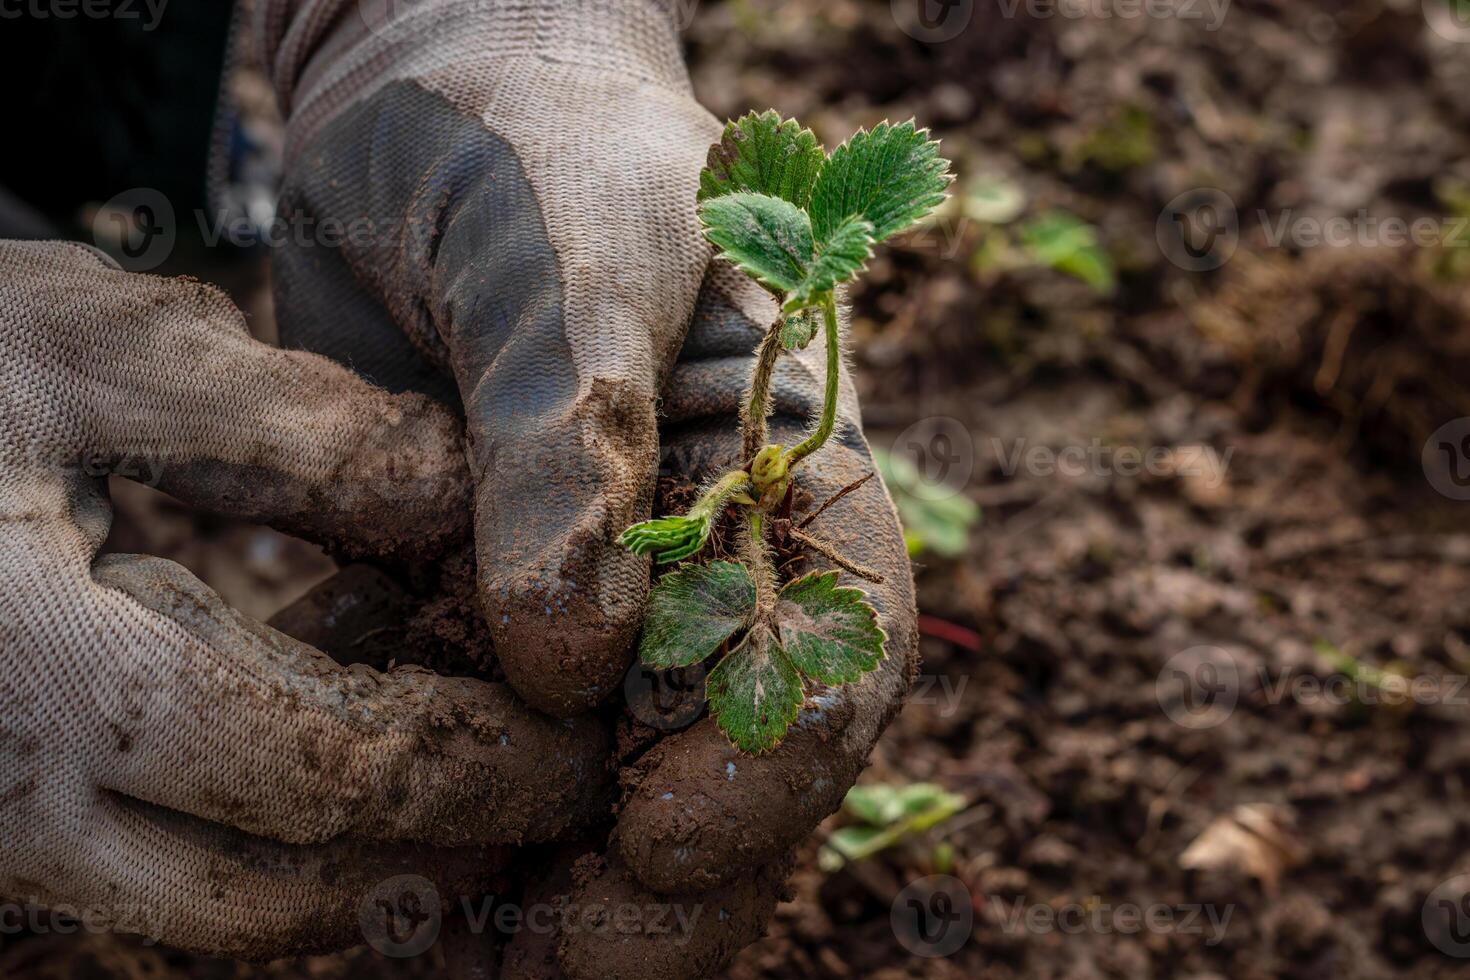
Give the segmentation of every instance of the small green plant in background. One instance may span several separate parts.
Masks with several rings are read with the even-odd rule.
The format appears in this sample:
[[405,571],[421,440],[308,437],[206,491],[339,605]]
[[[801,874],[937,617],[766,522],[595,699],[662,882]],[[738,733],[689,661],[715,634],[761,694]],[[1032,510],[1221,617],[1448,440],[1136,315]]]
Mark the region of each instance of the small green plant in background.
[[1116,274],[1112,260],[1100,243],[1096,228],[1067,211],[1053,210],[1028,221],[1019,228],[1019,240],[1026,251],[1039,263],[1080,280],[1101,294],[1112,293],[1116,283]]
[[1066,209],[1052,208],[1022,219],[1028,208],[1027,196],[1019,185],[1002,177],[992,175],[974,178],[951,206],[952,213],[980,225],[980,231],[970,261],[976,273],[1038,267],[1049,268],[1084,282],[1100,295],[1111,295],[1117,284],[1117,265],[1102,242],[1096,227]]
[[975,502],[958,492],[939,495],[929,491],[917,467],[908,460],[876,448],[873,452],[875,462],[894,499],[898,510],[908,552],[915,557],[930,551],[946,558],[958,557],[968,551],[971,529],[980,519],[981,509]]
[[898,786],[879,784],[854,786],[848,793],[843,803],[843,812],[852,822],[834,831],[820,850],[818,857],[819,867],[829,873],[838,870],[848,863],[867,859],[909,838],[922,834],[965,809],[967,805],[965,798],[930,782]]
[[[805,701],[805,681],[831,685],[850,683],[876,668],[884,655],[885,636],[862,590],[837,586],[838,572],[817,572],[780,585],[769,538],[771,520],[788,500],[793,472],[824,445],[835,429],[840,356],[835,290],[861,273],[876,244],[916,223],[943,201],[951,176],[935,141],[911,122],[860,131],[828,155],[811,131],[770,111],[729,122],[701,174],[697,201],[705,235],[719,250],[719,257],[739,267],[776,297],[781,310],[758,346],[742,414],[743,464],[709,484],[686,514],[637,523],[620,537],[622,545],[663,563],[694,559],[706,547],[714,525],[731,505],[739,509],[739,560],[688,564],[663,576],[652,591],[639,655],[643,663],[658,670],[690,666],[729,646],[707,678],[706,696],[714,718],[732,743],[744,752],[763,752],[780,742]],[[771,379],[779,355],[806,347],[821,332],[827,353],[823,408],[808,435],[794,447],[767,443]],[[792,529],[791,537],[857,577],[882,580],[804,530]]]

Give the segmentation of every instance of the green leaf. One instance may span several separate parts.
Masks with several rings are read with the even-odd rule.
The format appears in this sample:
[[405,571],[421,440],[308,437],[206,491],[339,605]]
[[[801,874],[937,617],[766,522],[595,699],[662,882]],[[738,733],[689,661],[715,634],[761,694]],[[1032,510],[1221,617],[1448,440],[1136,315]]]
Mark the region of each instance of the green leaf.
[[946,816],[963,808],[965,804],[964,798],[933,783],[915,783],[899,786],[884,784],[871,784],[855,786],[849,791],[844,801],[844,809],[852,816],[872,826],[885,827],[907,818],[921,816],[927,817],[931,812],[944,811]]
[[1112,260],[1100,244],[1095,228],[1069,212],[1058,210],[1042,215],[1026,223],[1019,231],[1022,244],[1036,261],[1085,282],[1101,293],[1111,293],[1115,284],[1115,273]]
[[663,669],[689,666],[706,658],[748,622],[755,606],[755,587],[744,565],[730,562],[713,562],[707,565],[689,565],[663,576],[651,591],[639,653],[641,661],[648,666]]
[[761,194],[743,192],[707,199],[699,207],[706,237],[721,249],[719,257],[731,262],[771,290],[783,293],[792,291],[802,282],[813,259],[814,249],[810,220],[805,212],[789,201]]
[[896,788],[888,784],[879,783],[853,786],[848,792],[844,800],[844,809],[851,815],[867,824],[879,827],[883,827],[897,819],[902,814],[898,804],[898,792]]
[[768,195],[786,200],[800,208],[805,208],[810,197],[812,186],[825,159],[825,152],[814,134],[793,120],[783,120],[773,109],[763,113],[751,113],[726,124],[720,141],[711,147],[706,168],[701,173],[697,201],[744,191]]
[[662,564],[685,559],[697,554],[708,540],[712,527],[712,521],[708,515],[687,515],[658,518],[632,525],[619,536],[618,543],[639,555],[654,553],[657,562]]
[[897,506],[909,554],[918,555],[929,549],[944,557],[956,557],[968,551],[971,529],[981,516],[980,506],[962,493],[945,491],[942,485],[927,485],[913,464],[905,459],[875,448],[873,452],[873,459]]
[[824,870],[831,871],[837,870],[848,861],[861,859],[869,854],[874,847],[881,847],[886,841],[885,831],[880,826],[848,826],[837,829],[829,835],[826,846],[834,853],[835,861],[831,855],[820,861]]
[[783,322],[780,339],[783,347],[787,350],[805,349],[814,337],[819,327],[819,321],[813,309],[807,309],[786,316]]
[[885,634],[878,625],[876,612],[860,589],[837,587],[837,572],[815,572],[794,580],[782,589],[778,599],[777,616],[781,645],[802,674],[826,684],[850,683],[875,668],[884,655]]
[[752,629],[741,644],[727,654],[707,676],[706,694],[712,713],[720,727],[736,748],[749,753],[762,753],[778,744],[797,717],[804,698],[801,679],[794,664],[768,629]]
[[978,178],[970,184],[962,198],[961,209],[964,216],[983,224],[1006,224],[1020,216],[1026,205],[1025,191],[1017,184],[998,177]]
[[833,289],[836,285],[852,279],[861,271],[872,254],[873,238],[871,224],[862,218],[853,217],[847,220],[836,229],[820,250],[803,280],[788,296],[784,307],[789,310],[798,309],[810,305],[816,297]]
[[823,166],[812,189],[809,208],[816,242],[825,243],[844,222],[853,217],[863,218],[873,226],[872,237],[877,243],[925,216],[944,199],[944,191],[951,179],[947,171],[948,161],[938,156],[938,143],[929,139],[927,130],[917,130],[912,120],[895,126],[883,122],[870,131],[861,130],[837,148]]

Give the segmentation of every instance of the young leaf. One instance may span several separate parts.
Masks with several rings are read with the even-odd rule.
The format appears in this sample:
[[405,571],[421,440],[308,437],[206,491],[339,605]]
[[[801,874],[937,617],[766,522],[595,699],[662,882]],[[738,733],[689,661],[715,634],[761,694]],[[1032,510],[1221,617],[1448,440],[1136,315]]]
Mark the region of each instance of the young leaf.
[[812,190],[809,208],[816,242],[825,243],[846,220],[856,215],[872,224],[872,237],[877,243],[921,218],[945,199],[944,191],[951,179],[947,171],[948,161],[938,156],[938,142],[928,139],[928,130],[917,130],[912,120],[895,126],[883,122],[870,131],[861,130],[833,151],[821,170]]
[[707,199],[699,207],[706,237],[721,249],[719,257],[730,261],[769,289],[782,293],[795,289],[805,277],[814,253],[811,224],[807,214],[789,201],[761,194],[742,192]]
[[641,661],[648,666],[663,669],[689,666],[706,658],[748,622],[755,605],[755,587],[744,565],[730,562],[714,562],[704,566],[690,565],[663,576],[651,591],[639,653]]
[[808,309],[786,316],[783,321],[780,338],[783,347],[787,350],[805,349],[814,337],[819,327],[819,322],[813,310]]
[[838,284],[854,278],[862,269],[871,255],[874,242],[871,224],[862,218],[853,217],[844,222],[834,230],[817,255],[802,281],[788,296],[784,306],[789,310],[799,309],[810,304],[816,296],[831,290]]
[[854,785],[844,798],[843,807],[848,814],[865,823],[877,827],[884,827],[898,819],[902,814],[898,787],[885,783]]
[[879,827],[886,827],[902,819],[928,813],[936,809],[945,809],[951,814],[964,806],[965,798],[947,791],[940,785],[932,783],[916,783],[898,786],[882,783],[853,786],[844,799],[843,809],[850,815],[867,824]]
[[825,152],[813,133],[793,120],[783,120],[773,109],[763,113],[751,113],[726,124],[721,140],[711,147],[706,168],[701,173],[698,200],[746,191],[782,198],[801,208],[806,207],[817,174],[825,159]]
[[1038,262],[1082,280],[1100,293],[1110,293],[1115,286],[1116,276],[1111,258],[1099,242],[1096,229],[1069,212],[1057,210],[1047,213],[1026,223],[1020,230],[1022,244]]
[[741,644],[725,656],[707,676],[706,696],[718,725],[734,745],[742,751],[757,754],[774,747],[797,717],[804,698],[801,679],[794,664],[768,629],[758,628],[752,630]]
[[818,863],[820,869],[830,874],[839,870],[848,862],[861,859],[875,849],[881,849],[888,841],[888,835],[883,827],[867,825],[852,825],[839,828],[831,833],[825,845],[819,850]]
[[875,668],[884,655],[885,634],[877,623],[876,612],[860,589],[836,587],[837,572],[818,572],[806,575],[787,584],[779,595],[777,610],[781,645],[802,674],[826,684],[841,684],[855,681]]
[[706,515],[686,515],[657,518],[635,524],[626,529],[618,539],[619,544],[640,555],[654,553],[656,562],[662,564],[689,558],[700,551],[708,539],[712,528],[711,518]]
[[970,530],[981,518],[980,507],[962,493],[952,490],[945,485],[925,481],[911,461],[874,447],[873,458],[897,506],[908,550],[915,557],[928,549],[944,557],[956,557],[965,553],[970,543]]

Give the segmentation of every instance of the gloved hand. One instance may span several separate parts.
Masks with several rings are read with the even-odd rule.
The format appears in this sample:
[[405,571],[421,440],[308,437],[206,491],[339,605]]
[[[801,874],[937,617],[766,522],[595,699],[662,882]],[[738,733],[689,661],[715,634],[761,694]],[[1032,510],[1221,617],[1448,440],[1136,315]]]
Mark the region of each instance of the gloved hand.
[[97,557],[112,518],[101,473],[120,464],[159,476],[161,488],[199,506],[266,522],[330,544],[342,554],[425,558],[462,535],[469,486],[459,426],[449,411],[418,394],[388,395],[319,356],[273,350],[250,340],[241,317],[218,291],[198,283],[125,274],[97,253],[73,244],[0,243],[0,664],[0,897],[87,910],[90,918],[187,948],[253,959],[361,943],[359,912],[373,885],[404,871],[429,876],[449,895],[485,890],[505,858],[501,845],[563,838],[607,808],[609,739],[590,719],[559,723],[528,709],[504,686],[420,672],[340,668],[319,652],[232,611],[181,566],[141,556]]
[[[259,34],[289,125],[282,216],[304,226],[329,220],[350,232],[339,247],[293,243],[275,255],[278,314],[286,344],[329,354],[393,390],[421,389],[464,409],[469,433],[481,588],[498,657],[512,686],[533,706],[564,716],[585,709],[618,687],[631,658],[649,579],[649,563],[618,548],[616,535],[649,514],[658,453],[660,392],[668,457],[695,478],[738,461],[736,419],[752,353],[776,306],[759,288],[711,261],[693,210],[698,173],[721,127],[693,101],[667,4],[648,0],[566,0],[537,4],[420,0],[405,7],[331,0],[265,0]],[[649,892],[722,904],[696,944],[650,938],[645,948],[594,931],[564,937],[559,961],[574,975],[636,971],[641,957],[657,957],[686,976],[706,972],[760,933],[776,899],[770,871],[841,800],[906,691],[916,647],[912,583],[895,512],[875,480],[824,514],[818,530],[853,559],[886,572],[887,584],[869,589],[889,637],[889,658],[860,684],[822,694],[780,748],[758,759],[740,757],[708,720],[662,742],[623,775],[630,794],[602,873],[559,876],[584,902],[665,902]],[[842,435],[804,466],[798,484],[818,502],[872,469],[848,387]],[[788,441],[820,404],[824,353],[815,346],[778,370],[773,439]]]
[[[790,866],[786,856],[840,805],[886,725],[900,708],[917,668],[917,635],[912,574],[896,512],[880,480],[875,478],[836,502],[810,528],[851,559],[884,575],[883,584],[844,581],[865,589],[887,634],[887,655],[877,670],[852,685],[818,690],[779,747],[757,758],[737,753],[710,717],[666,737],[622,773],[625,798],[609,854],[589,873],[552,875],[575,908],[599,907],[611,922],[617,908],[665,903],[701,912],[688,936],[579,930],[562,937],[558,955],[561,967],[573,978],[712,975],[738,950],[762,935]],[[664,458],[673,470],[698,482],[727,471],[742,460],[738,417],[756,343],[777,312],[775,302],[743,275],[724,265],[712,267],[699,299],[694,322],[663,399]],[[855,392],[844,375],[836,436],[796,471],[797,494],[813,509],[875,468],[860,426]],[[820,343],[777,361],[770,441],[793,445],[821,406],[826,361]],[[513,941],[508,966],[537,962],[533,936]],[[833,567],[811,553],[797,572]],[[536,976],[507,969],[506,976]]]
[[[510,683],[532,706],[563,717],[585,711],[618,686],[630,660],[648,586],[648,561],[614,544],[621,530],[650,514],[657,457],[657,397],[685,333],[710,252],[692,218],[698,173],[720,126],[693,100],[668,8],[653,0],[568,0],[534,4],[476,0],[263,0],[258,30],[288,124],[281,219],[306,231],[275,255],[277,308],[284,345],[328,354],[392,390],[416,388],[463,407],[469,433],[480,588],[498,657]],[[309,234],[329,222],[345,235],[328,245]]]

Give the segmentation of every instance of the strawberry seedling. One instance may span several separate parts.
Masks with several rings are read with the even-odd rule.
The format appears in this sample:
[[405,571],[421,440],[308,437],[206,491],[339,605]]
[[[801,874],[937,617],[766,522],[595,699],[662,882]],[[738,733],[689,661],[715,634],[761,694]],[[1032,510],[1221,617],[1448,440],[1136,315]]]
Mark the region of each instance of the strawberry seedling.
[[[746,752],[765,752],[780,742],[804,703],[806,681],[833,686],[853,682],[875,669],[884,656],[885,636],[863,591],[837,585],[837,572],[815,572],[781,585],[768,538],[772,516],[785,498],[796,468],[824,446],[835,428],[840,358],[836,289],[860,275],[876,244],[927,216],[943,199],[951,177],[934,141],[910,122],[860,131],[828,155],[812,132],[772,111],[729,122],[701,174],[697,202],[705,236],[719,249],[719,258],[736,265],[776,297],[781,311],[758,345],[742,415],[743,465],[712,483],[685,515],[646,520],[629,528],[619,539],[625,547],[663,563],[695,559],[706,546],[714,526],[732,505],[738,509],[740,560],[686,565],[663,576],[652,591],[639,653],[644,664],[658,669],[691,666],[728,647],[708,676],[706,696],[716,721],[735,746]],[[808,435],[794,447],[767,443],[771,377],[781,353],[806,347],[821,331],[825,340],[826,368],[822,410]],[[796,539],[854,575],[877,581],[877,576],[804,531]]]

